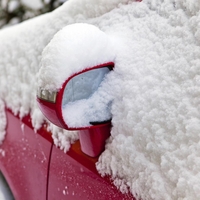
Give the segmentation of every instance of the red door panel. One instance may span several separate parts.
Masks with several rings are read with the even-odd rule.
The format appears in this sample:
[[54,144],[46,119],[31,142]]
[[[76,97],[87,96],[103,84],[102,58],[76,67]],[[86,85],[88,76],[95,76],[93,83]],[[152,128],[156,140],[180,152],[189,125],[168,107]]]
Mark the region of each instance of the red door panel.
[[37,133],[35,133],[31,125],[29,117],[26,117],[21,121],[9,111],[7,111],[8,124],[6,137],[4,143],[0,147],[4,153],[0,152],[0,168],[7,180],[15,197],[16,200],[65,200],[67,199],[72,200],[114,200],[126,200],[135,199],[130,195],[123,195],[118,190],[108,179],[100,177],[100,176],[96,170],[95,165],[97,159],[87,156],[81,152],[79,140],[74,144],[73,144],[70,150],[67,154],[53,146],[52,149],[52,140],[50,135],[46,130],[42,129]]
[[98,159],[91,158],[83,154],[80,150],[80,146],[79,142],[76,142],[67,154],[60,150],[55,147],[53,147],[51,159],[49,182],[48,200],[67,200],[65,199],[74,200],[111,200],[115,199],[116,200],[120,200],[125,199],[123,200],[135,199],[130,195],[124,195],[119,192],[116,187],[111,184],[110,181],[100,177],[95,168],[95,163]]
[[[16,200],[46,200],[46,195],[47,179],[49,159],[52,143],[52,142],[49,136],[48,140],[42,136],[43,133],[47,134],[47,132],[43,130],[38,131],[42,134],[35,133],[32,127],[31,128],[30,118],[26,117],[21,121],[9,111],[6,112],[8,121],[7,132],[6,137],[3,143],[0,147],[4,152],[3,154],[0,154],[0,169],[3,173],[7,180]],[[2,155],[5,153],[5,156]]]

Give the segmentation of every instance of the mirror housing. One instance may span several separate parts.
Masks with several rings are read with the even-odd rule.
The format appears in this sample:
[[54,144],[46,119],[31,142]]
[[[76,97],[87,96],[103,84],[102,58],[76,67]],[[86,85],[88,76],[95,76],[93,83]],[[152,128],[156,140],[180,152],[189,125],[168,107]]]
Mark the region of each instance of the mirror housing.
[[[39,90],[37,95],[37,99],[39,107],[42,112],[47,119],[54,124],[58,126],[67,130],[79,130],[79,135],[81,146],[82,151],[86,154],[92,157],[95,157],[99,155],[104,149],[106,139],[110,136],[111,122],[110,118],[109,120],[105,119],[104,121],[96,122],[92,122],[91,121],[90,126],[74,127],[70,127],[70,125],[64,120],[63,113],[63,101],[65,89],[70,82],[73,78],[85,73],[89,72],[95,69],[101,69],[108,68],[112,70],[114,66],[114,62],[108,62],[110,63],[106,63],[90,68],[84,70],[71,76],[63,83],[61,88],[56,92],[51,92],[47,90]],[[76,98],[75,101],[76,103]]]
[[99,155],[104,149],[105,140],[109,137],[111,124],[111,113],[110,111],[112,98],[107,91],[106,81],[102,82],[104,77],[114,66],[114,62],[116,58],[117,52],[116,44],[118,44],[118,39],[109,35],[98,28],[98,27],[91,24],[81,23],[76,23],[68,25],[57,32],[47,46],[43,50],[41,61],[41,67],[38,74],[38,85],[39,89],[37,99],[40,109],[49,121],[62,128],[69,130],[79,130],[79,134],[82,151],[88,155],[94,157]]

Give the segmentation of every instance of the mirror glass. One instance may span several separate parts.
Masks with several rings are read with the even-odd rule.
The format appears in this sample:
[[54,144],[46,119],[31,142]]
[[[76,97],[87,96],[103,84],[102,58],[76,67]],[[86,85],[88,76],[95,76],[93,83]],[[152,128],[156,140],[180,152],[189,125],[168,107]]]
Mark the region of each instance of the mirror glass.
[[111,67],[101,67],[103,68],[98,68],[87,71],[82,73],[75,76],[70,79],[65,87],[63,95],[62,104],[62,112],[63,118],[68,127],[73,128],[77,128],[91,126],[91,122],[95,121],[96,122],[100,122],[105,121],[110,119],[110,101],[108,92],[108,88],[103,83],[107,74],[111,71]]
[[77,75],[70,79],[65,88],[62,102],[62,106],[64,106],[70,102],[72,102],[83,99],[88,99],[98,88],[105,76],[110,70],[108,67],[102,67],[104,68],[99,68],[88,71]]

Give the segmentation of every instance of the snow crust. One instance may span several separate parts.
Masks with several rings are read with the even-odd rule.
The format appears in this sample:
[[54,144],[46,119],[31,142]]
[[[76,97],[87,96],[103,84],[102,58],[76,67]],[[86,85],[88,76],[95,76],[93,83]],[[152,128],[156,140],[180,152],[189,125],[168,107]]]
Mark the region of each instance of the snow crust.
[[[38,107],[36,102],[37,84],[36,75],[39,71],[42,52],[44,48],[50,41],[53,38],[54,34],[67,25],[77,22],[82,22],[87,19],[95,18],[113,9],[120,3],[127,3],[129,0],[112,0],[106,3],[104,7],[106,1],[104,0],[90,2],[90,0],[74,0],[67,2],[53,12],[48,14],[46,14],[24,22],[18,25],[12,27],[8,27],[0,31],[0,99],[4,100],[6,104],[6,107],[10,108],[14,113],[22,117],[29,113],[31,114],[32,122],[35,129],[40,128],[44,120],[44,118]],[[76,133],[62,130],[50,124],[49,128],[53,133],[54,142],[58,146],[67,151],[69,147],[69,142],[72,141],[78,137]]]
[[[116,54],[114,71],[110,73],[106,82],[110,89],[110,96],[114,99],[111,106],[112,122],[113,126],[110,138],[107,143],[105,152],[103,152],[97,164],[97,169],[102,176],[107,175],[111,176],[115,185],[123,192],[130,192],[139,199],[151,200],[170,199],[198,199],[200,191],[200,159],[199,155],[200,149],[200,108],[199,104],[200,86],[200,2],[193,0],[145,0],[141,2],[134,2],[123,5],[118,4],[126,1],[94,1],[88,0],[82,1],[74,0],[66,3],[59,9],[52,13],[0,32],[0,83],[1,87],[0,96],[13,111],[23,116],[30,111],[35,129],[39,127],[43,118],[34,101],[36,93],[36,82],[35,75],[38,71],[42,51],[56,32],[68,24],[82,22],[95,25],[111,38],[115,38],[115,49]],[[52,130],[55,143],[66,151],[69,144],[76,136],[55,127],[51,124],[48,129]],[[21,87],[11,87],[17,85]]]
[[[118,35],[125,45],[120,45],[120,50],[116,57],[116,64],[114,72],[109,80],[113,85],[112,90],[114,94],[114,99],[111,112],[113,117],[112,122],[113,126],[112,131],[112,136],[108,142],[105,151],[101,156],[97,164],[97,168],[103,176],[108,174],[112,176],[114,184],[122,191],[126,192],[130,189],[132,193],[139,199],[198,199],[200,190],[199,158],[200,144],[200,114],[199,99],[200,67],[199,25],[200,16],[199,9],[200,3],[196,1],[144,1],[138,4],[127,5],[112,11],[112,17],[107,14],[105,22],[101,18],[100,28],[114,35]],[[112,21],[112,28],[105,25],[110,25]]]

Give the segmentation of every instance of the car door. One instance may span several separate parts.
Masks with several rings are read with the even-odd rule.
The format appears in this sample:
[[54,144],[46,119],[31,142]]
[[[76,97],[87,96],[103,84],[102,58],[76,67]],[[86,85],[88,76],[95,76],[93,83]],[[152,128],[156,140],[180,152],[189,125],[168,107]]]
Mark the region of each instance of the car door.
[[6,134],[6,138],[1,146],[0,161],[0,169],[7,181],[16,200],[37,200],[46,199],[47,188],[48,174],[49,162],[50,154],[52,146],[52,140],[50,134],[46,131],[44,127],[36,133],[33,128],[30,121],[30,117],[28,115],[21,120],[16,116],[9,110],[6,110],[7,123]]

